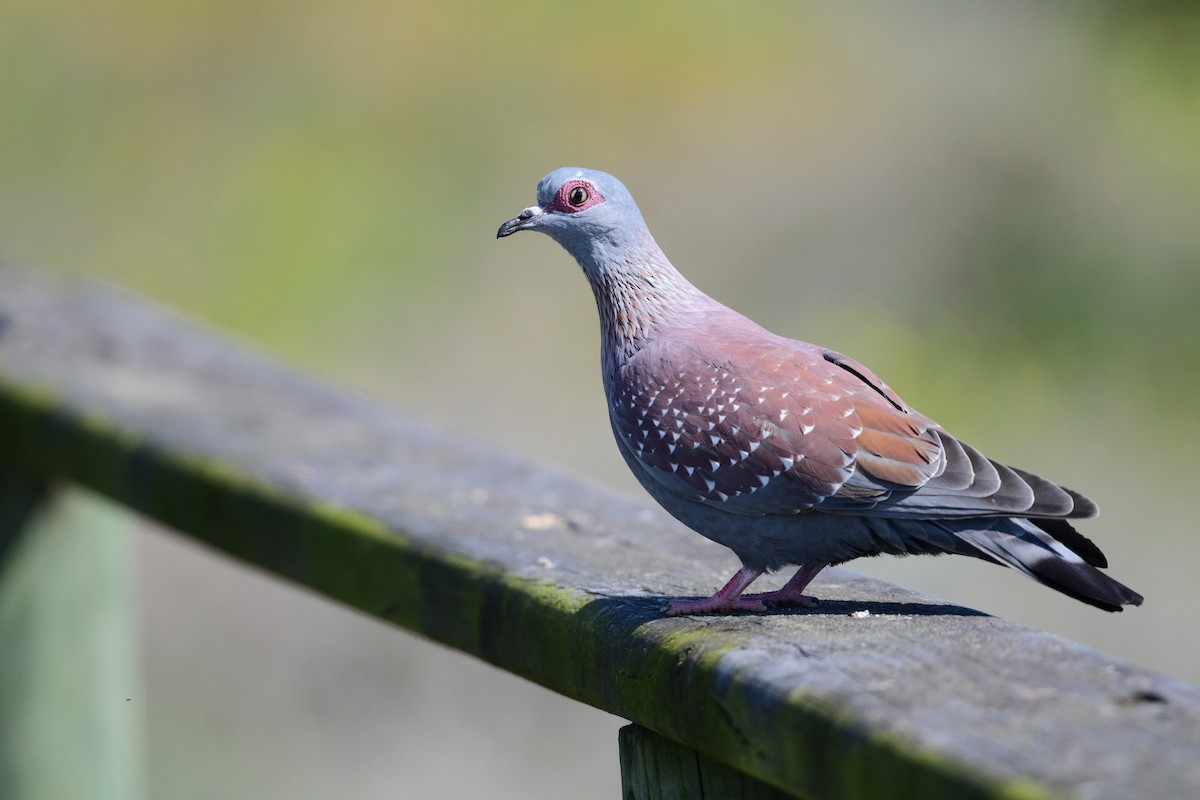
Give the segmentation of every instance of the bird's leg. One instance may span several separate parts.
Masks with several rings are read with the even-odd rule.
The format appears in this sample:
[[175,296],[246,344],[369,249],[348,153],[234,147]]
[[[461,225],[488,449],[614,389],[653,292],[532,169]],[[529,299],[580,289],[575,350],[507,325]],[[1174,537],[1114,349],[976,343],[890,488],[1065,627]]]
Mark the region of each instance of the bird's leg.
[[788,582],[777,591],[758,594],[747,595],[741,598],[742,601],[758,601],[767,607],[782,606],[792,606],[815,607],[821,602],[816,598],[802,592],[818,573],[829,564],[824,562],[815,563],[802,565]]
[[761,575],[763,571],[743,567],[719,590],[711,597],[693,600],[673,599],[667,604],[665,612],[667,616],[673,616],[741,611],[766,611],[766,607],[761,600],[742,596],[742,592],[757,578]]

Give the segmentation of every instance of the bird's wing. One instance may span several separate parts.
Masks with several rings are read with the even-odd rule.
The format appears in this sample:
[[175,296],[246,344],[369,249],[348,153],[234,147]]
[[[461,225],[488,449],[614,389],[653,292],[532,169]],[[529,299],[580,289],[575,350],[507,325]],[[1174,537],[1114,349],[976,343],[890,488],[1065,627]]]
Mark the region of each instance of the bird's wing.
[[[946,518],[984,516],[1094,517],[1098,510],[1092,501],[1041,477],[991,460],[969,445],[955,438],[934,422],[908,407],[892,390],[861,363],[834,351],[824,350],[824,358],[860,382],[851,392],[864,431],[859,437],[858,469],[839,492],[822,504],[821,511],[896,517]],[[917,437],[937,442],[936,456],[929,464],[929,469],[922,469],[918,461],[929,450],[905,450],[906,443]],[[866,496],[870,489],[885,490],[885,494],[874,497]]]
[[785,340],[728,336],[704,339],[708,347],[672,340],[643,349],[622,368],[610,391],[610,412],[617,439],[652,478],[679,495],[744,514],[791,513],[810,510],[839,490],[854,473],[860,426],[849,391],[841,386],[843,371],[825,360],[818,348],[784,346]]
[[645,348],[625,364],[611,388],[610,418],[618,441],[655,481],[681,496],[743,515],[783,514],[814,510],[861,515],[934,518],[989,515],[1086,516],[1090,502],[1041,478],[997,464],[949,435],[930,419],[912,410],[866,367],[846,356],[806,344],[756,332],[692,338],[689,344],[668,343]]

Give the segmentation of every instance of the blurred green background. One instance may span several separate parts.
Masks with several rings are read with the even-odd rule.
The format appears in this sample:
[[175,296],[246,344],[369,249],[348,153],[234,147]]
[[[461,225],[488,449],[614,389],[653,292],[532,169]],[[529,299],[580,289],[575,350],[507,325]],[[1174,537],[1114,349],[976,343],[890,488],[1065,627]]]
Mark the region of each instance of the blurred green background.
[[[1200,544],[1190,503],[1200,416],[1200,16],[1194,3],[1050,4],[533,3],[97,2],[9,0],[0,7],[0,258],[99,277],[149,296],[342,387],[595,479],[638,492],[610,440],[599,383],[593,302],[573,262],[549,240],[529,235],[495,243],[496,226],[532,202],[537,179],[563,164],[605,168],[629,185],[665,252],[697,285],[777,332],[831,346],[867,362],[908,400],[992,456],[1053,477],[1098,499],[1104,514],[1083,529],[1107,550],[1115,575],[1147,595],[1144,608],[1107,616],[997,568],[960,559],[871,560],[853,567],[1072,638],[1179,677],[1200,681],[1200,646],[1192,618]],[[140,538],[148,793],[153,798],[354,796],[612,797],[617,791],[616,720],[321,602],[149,529]]]

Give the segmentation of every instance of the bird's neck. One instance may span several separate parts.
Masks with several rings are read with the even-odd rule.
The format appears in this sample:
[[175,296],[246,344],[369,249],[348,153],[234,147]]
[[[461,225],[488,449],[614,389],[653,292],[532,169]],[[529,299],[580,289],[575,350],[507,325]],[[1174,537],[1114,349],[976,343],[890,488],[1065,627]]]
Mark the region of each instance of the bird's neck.
[[606,379],[664,329],[685,322],[691,315],[700,313],[710,300],[686,280],[655,246],[651,249],[634,251],[621,261],[611,261],[601,270],[585,270],[595,297],[601,326],[603,368]]

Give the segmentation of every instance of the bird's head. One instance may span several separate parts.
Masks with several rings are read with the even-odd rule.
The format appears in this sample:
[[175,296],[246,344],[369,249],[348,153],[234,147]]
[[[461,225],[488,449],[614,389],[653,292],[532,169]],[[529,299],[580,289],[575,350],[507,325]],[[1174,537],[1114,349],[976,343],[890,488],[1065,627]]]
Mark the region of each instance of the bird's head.
[[499,227],[497,239],[524,230],[540,231],[550,236],[574,256],[586,272],[603,269],[607,263],[627,260],[632,250],[657,250],[633,198],[621,182],[611,175],[599,171],[564,166],[551,172],[538,183],[537,202]]

